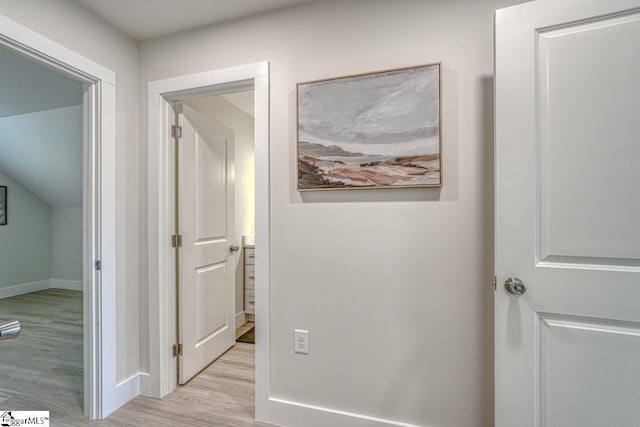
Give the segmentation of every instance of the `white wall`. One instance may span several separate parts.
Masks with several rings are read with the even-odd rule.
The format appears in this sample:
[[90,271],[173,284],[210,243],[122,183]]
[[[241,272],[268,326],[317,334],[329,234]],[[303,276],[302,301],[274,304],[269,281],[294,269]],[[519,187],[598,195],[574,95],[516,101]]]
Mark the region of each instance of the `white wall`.
[[67,207],[65,208],[54,208],[52,211],[52,279],[68,281],[83,281],[82,267],[83,207]]
[[0,172],[0,186],[8,186],[9,200],[9,220],[7,226],[0,226],[0,288],[4,288],[41,282],[37,287],[27,286],[8,293],[7,296],[60,286],[60,281],[82,282],[82,231],[83,211],[82,207],[52,208],[37,196],[7,175]]
[[146,249],[139,246],[139,241],[147,235],[140,235],[139,221],[140,217],[139,206],[147,202],[140,198],[139,187],[138,101],[138,54],[137,43],[73,1],[65,0],[0,0],[0,14],[20,23],[116,72],[116,122],[117,202],[117,290],[117,379],[123,380],[139,372],[140,360],[139,348],[140,344],[138,326],[140,322],[146,322],[145,311],[140,311],[139,297],[140,263],[146,262]]
[[[261,16],[140,43],[140,59],[136,44],[70,0],[0,0],[1,13],[116,71],[117,79],[118,244],[117,327],[118,379],[125,379],[147,364],[147,348],[146,265],[146,229],[137,225],[146,215],[146,86],[148,81],[263,60],[271,61],[271,95],[272,331],[272,396],[298,402],[418,424],[447,427],[492,426],[492,197],[492,10],[520,2],[516,0],[449,1],[423,0],[334,0],[320,1]],[[427,190],[351,191],[301,195],[295,191],[295,82],[436,61],[443,61],[443,146],[444,188]],[[292,329],[310,329],[310,356],[292,354]],[[139,128],[142,144],[136,144]],[[138,59],[141,74],[138,88]]]
[[[254,201],[255,189],[254,180],[255,172],[254,127],[253,118],[220,96],[216,96],[190,100],[184,103],[235,131],[235,232],[237,245],[242,246],[242,235],[253,235],[255,231],[255,205]],[[244,311],[244,252],[242,251],[237,258],[236,273],[236,314]]]
[[52,214],[49,206],[33,194],[4,173],[0,172],[0,186],[8,186],[7,208],[8,207],[7,225],[0,226],[0,288],[28,284],[43,281],[47,281],[51,278],[52,260],[51,250],[52,238]]
[[[492,224],[493,220],[492,165],[492,14],[495,9],[515,4],[518,0],[448,1],[424,0],[330,0],[314,2],[261,16],[140,43],[142,145],[146,148],[147,82],[159,79],[265,60],[271,62],[271,214],[272,221],[271,396],[293,402],[421,425],[448,427],[493,426]],[[296,193],[296,82],[440,61],[443,65],[443,189],[422,189]],[[293,354],[293,328],[310,330],[310,355]],[[311,417],[304,416],[295,421],[297,426],[312,425]],[[291,405],[283,410],[292,415]]]

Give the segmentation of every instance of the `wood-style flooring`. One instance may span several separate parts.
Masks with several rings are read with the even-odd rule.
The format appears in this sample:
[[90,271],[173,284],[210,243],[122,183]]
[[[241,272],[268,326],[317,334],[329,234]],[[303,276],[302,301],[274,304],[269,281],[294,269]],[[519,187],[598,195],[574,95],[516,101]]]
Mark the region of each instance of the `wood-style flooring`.
[[184,386],[179,388],[161,400],[143,397],[138,397],[100,423],[110,426],[199,426],[234,427],[267,426],[254,420],[254,344],[238,343],[236,345]]
[[82,292],[56,289],[48,290],[26,294],[0,300],[0,322],[11,320],[19,320],[21,324],[21,335],[15,339],[0,342],[0,410],[49,410],[51,418],[83,413],[83,337]]
[[0,342],[0,410],[50,410],[51,426],[78,426],[82,425],[143,427],[150,426],[191,426],[234,427],[267,426],[254,420],[254,344],[238,343],[186,385],[177,389],[162,400],[139,396],[104,420],[90,420],[83,417],[82,326],[82,296],[80,292],[53,289],[0,300],[0,321],[18,319],[22,324],[22,335],[14,340]]

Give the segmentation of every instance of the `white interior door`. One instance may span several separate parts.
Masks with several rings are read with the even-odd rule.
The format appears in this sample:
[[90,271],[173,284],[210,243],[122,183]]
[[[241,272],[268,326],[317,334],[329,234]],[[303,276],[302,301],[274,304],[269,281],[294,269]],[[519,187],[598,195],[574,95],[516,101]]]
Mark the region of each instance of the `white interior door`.
[[[496,12],[496,265],[497,289],[495,297],[496,383],[496,427],[554,426],[559,427],[640,426],[640,0],[539,0]],[[521,297],[506,291],[504,284],[509,277],[520,278],[527,290]]]
[[182,128],[182,136],[179,147],[179,232],[182,236],[182,246],[179,259],[179,331],[183,354],[179,358],[179,380],[182,385],[235,344],[235,262],[231,262],[238,252],[231,252],[230,248],[234,245],[234,183],[233,170],[234,132],[186,105],[178,105],[179,121]]

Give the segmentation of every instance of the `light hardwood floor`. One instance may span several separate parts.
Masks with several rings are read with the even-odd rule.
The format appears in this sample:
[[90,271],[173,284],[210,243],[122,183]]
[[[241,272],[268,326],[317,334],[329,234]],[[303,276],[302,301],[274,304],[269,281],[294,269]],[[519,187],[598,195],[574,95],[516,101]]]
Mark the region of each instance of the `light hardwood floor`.
[[0,320],[19,319],[22,323],[22,335],[17,339],[0,343],[0,410],[50,410],[51,426],[77,426],[84,425],[145,427],[150,426],[207,426],[234,427],[267,426],[254,420],[254,344],[239,343],[187,384],[177,389],[162,400],[143,397],[138,397],[121,408],[105,420],[88,420],[82,416],[82,297],[80,292],[61,290],[49,290],[0,300]]
[[267,426],[254,420],[254,344],[237,343],[233,348],[184,386],[179,388],[161,400],[143,397],[138,397],[123,407],[102,423],[115,426],[214,426],[218,427],[255,426]]
[[82,415],[83,403],[83,385],[82,354],[83,350],[82,297],[81,292],[52,289],[0,300],[0,321],[17,319],[21,322],[21,335],[16,339],[0,342],[0,410],[49,410],[52,417],[74,414]]

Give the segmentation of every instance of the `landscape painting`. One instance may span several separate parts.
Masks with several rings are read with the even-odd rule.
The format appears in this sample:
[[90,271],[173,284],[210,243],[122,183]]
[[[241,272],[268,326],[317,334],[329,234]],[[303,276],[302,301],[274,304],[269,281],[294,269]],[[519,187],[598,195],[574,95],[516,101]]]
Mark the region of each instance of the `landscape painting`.
[[392,188],[407,187],[442,187],[441,161],[440,102],[441,96],[440,79],[440,64],[413,67],[298,84],[298,191],[319,190]]

